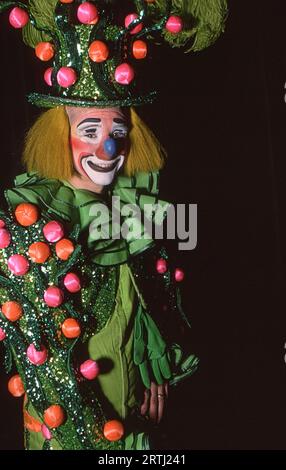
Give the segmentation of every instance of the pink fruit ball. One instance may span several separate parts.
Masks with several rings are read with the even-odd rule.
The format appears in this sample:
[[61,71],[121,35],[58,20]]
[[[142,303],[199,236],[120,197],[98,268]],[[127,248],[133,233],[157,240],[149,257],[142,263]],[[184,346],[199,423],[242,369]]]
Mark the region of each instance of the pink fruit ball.
[[43,229],[43,233],[47,241],[51,243],[55,243],[62,239],[64,235],[64,230],[62,224],[56,221],[51,221],[46,224]]
[[81,283],[79,277],[74,273],[69,273],[65,276],[64,280],[64,284],[67,290],[71,293],[76,293],[80,291],[81,289]]
[[167,263],[165,259],[161,258],[162,259],[158,259],[156,265],[157,272],[160,274],[165,274],[167,271]]
[[5,222],[1,219],[0,220],[0,229],[4,228],[6,226]]
[[60,86],[64,88],[68,88],[76,83],[77,79],[77,75],[74,69],[70,67],[61,67],[58,72],[57,75],[57,81]]
[[[126,28],[134,21],[140,17],[135,13],[133,13],[128,15],[127,15],[125,19],[125,26]],[[134,28],[129,31],[132,35],[139,33],[143,28],[143,27],[142,23],[137,24]]]
[[115,71],[115,81],[122,85],[127,85],[131,83],[134,78],[135,74],[133,68],[127,63],[123,63],[117,67]]
[[41,427],[41,431],[43,436],[45,440],[51,440],[52,438],[52,434],[48,428],[44,423]]
[[98,11],[95,5],[90,2],[83,2],[79,7],[77,11],[77,15],[78,19],[81,23],[90,25],[92,24],[96,24],[98,20]]
[[63,303],[64,297],[62,290],[55,286],[51,286],[45,291],[44,296],[44,300],[45,302],[49,307],[54,308],[58,307]]
[[169,32],[173,34],[177,34],[182,31],[183,27],[183,23],[181,18],[178,16],[170,16],[166,24],[166,28]]
[[182,282],[184,279],[185,275],[184,271],[178,268],[175,271],[175,280],[178,282]]
[[27,12],[21,8],[17,7],[16,7],[11,10],[9,17],[9,21],[12,26],[17,29],[23,28],[29,21],[29,16]]
[[53,69],[54,68],[50,67],[45,71],[44,75],[44,79],[46,83],[48,86],[52,86],[53,85],[52,80],[52,75]]
[[6,338],[6,334],[2,328],[0,328],[0,341],[2,341]]
[[43,364],[46,362],[47,358],[48,355],[47,350],[44,346],[41,346],[41,350],[39,351],[38,352],[33,344],[31,344],[28,348],[26,353],[29,360],[32,364],[38,366]]
[[80,369],[82,376],[89,380],[93,380],[99,375],[100,371],[99,367],[96,361],[90,360],[90,359],[81,364]]
[[8,267],[11,272],[16,276],[22,276],[26,274],[29,270],[29,263],[27,259],[24,256],[20,255],[12,255],[8,260]]
[[11,236],[9,232],[4,228],[0,228],[0,249],[4,249],[6,248],[10,245],[11,241]]

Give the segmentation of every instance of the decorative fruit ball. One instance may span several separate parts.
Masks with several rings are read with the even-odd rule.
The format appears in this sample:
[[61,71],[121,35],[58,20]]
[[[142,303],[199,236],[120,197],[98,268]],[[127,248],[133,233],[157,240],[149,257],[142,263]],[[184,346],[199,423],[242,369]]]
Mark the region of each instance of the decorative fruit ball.
[[26,274],[29,270],[29,263],[27,259],[22,255],[19,255],[15,254],[17,255],[12,255],[8,260],[8,267],[11,272],[16,276],[22,276]]
[[4,228],[0,228],[0,249],[4,249],[8,247],[10,245],[11,241],[11,235],[8,230]]
[[33,262],[41,264],[46,262],[49,257],[51,253],[49,245],[43,242],[34,242],[29,248],[28,253],[30,257]]
[[167,263],[165,259],[161,258],[157,260],[156,267],[158,273],[160,274],[164,274],[166,273],[168,268],[167,267]]
[[[131,23],[139,18],[138,14],[134,13],[131,13],[125,17],[125,27],[128,28],[128,27]],[[142,23],[140,23],[128,32],[133,35],[139,33],[143,28],[143,27]]]
[[21,318],[23,314],[23,310],[21,305],[18,302],[14,301],[6,301],[2,306],[2,312],[7,319],[12,322],[16,322],[17,321]]
[[182,282],[184,280],[185,274],[183,270],[178,268],[175,271],[175,278],[176,282]]
[[52,434],[51,432],[45,424],[44,423],[41,427],[42,436],[43,436],[45,440],[51,440],[52,438]]
[[78,19],[81,23],[90,25],[95,24],[98,22],[98,11],[96,7],[93,3],[86,1],[88,2],[84,2],[78,7],[77,14]]
[[115,81],[122,85],[129,85],[132,81],[134,79],[135,73],[133,68],[127,63],[123,63],[118,66],[117,67],[115,71]]
[[109,54],[109,49],[107,45],[103,42],[99,40],[97,40],[92,42],[89,48],[89,56],[92,61],[98,63],[103,62],[108,58]]
[[5,228],[6,224],[5,223],[1,218],[0,221],[0,229],[1,229]]
[[0,341],[4,341],[6,337],[6,335],[5,331],[1,328],[0,329]]
[[47,305],[52,308],[56,308],[60,306],[63,303],[64,299],[64,294],[62,290],[56,286],[49,286],[44,293],[44,300]]
[[141,40],[135,40],[132,47],[133,56],[137,59],[144,59],[147,55],[148,50],[147,49],[147,43]]
[[37,350],[33,344],[31,344],[28,348],[26,353],[29,360],[33,365],[39,366],[45,363],[47,359],[48,355],[47,349],[42,344],[40,352],[39,350],[38,352]]
[[60,405],[51,405],[44,413],[44,421],[46,425],[50,428],[57,428],[61,426],[64,423],[65,419],[65,413],[63,409]]
[[173,34],[177,34],[182,31],[183,27],[183,23],[182,19],[178,16],[170,16],[166,24],[166,28],[169,32]]
[[17,29],[23,28],[29,21],[29,16],[27,12],[23,9],[18,7],[16,7],[11,10],[9,17],[9,21],[11,25],[12,26]]
[[47,85],[51,87],[52,85],[53,87],[52,78],[53,69],[54,68],[50,67],[45,71],[44,75],[44,79]]
[[93,360],[89,359],[90,360],[86,360],[80,367],[80,371],[83,377],[87,379],[88,380],[93,380],[100,374],[100,370],[97,362]]
[[18,374],[12,377],[11,377],[8,383],[8,389],[12,396],[17,397],[15,398],[22,397],[25,393],[25,391],[23,383],[21,378]]
[[64,336],[69,339],[73,339],[79,337],[81,333],[81,329],[79,324],[77,320],[72,318],[67,318],[63,323],[61,328]]
[[22,226],[27,227],[32,225],[38,221],[39,217],[39,211],[38,207],[33,204],[29,203],[22,203],[17,206],[17,207],[15,211],[15,217],[18,223]]
[[60,86],[64,88],[68,88],[76,83],[77,79],[77,75],[75,70],[73,68],[69,67],[61,67],[58,72],[57,75],[57,81]]
[[74,0],[60,0],[61,3],[68,4],[73,3]]
[[46,224],[43,229],[43,232],[45,239],[51,243],[55,243],[62,239],[64,235],[64,231],[63,226],[60,222],[56,221],[51,221]]
[[54,57],[55,51],[53,44],[49,42],[39,42],[35,48],[35,53],[38,58],[42,61],[46,61],[45,62],[50,60]]
[[77,274],[73,273],[69,273],[65,276],[64,280],[64,284],[67,290],[71,293],[76,293],[80,291],[81,289],[81,282]]
[[120,440],[123,437],[124,433],[124,428],[122,423],[116,420],[112,420],[112,421],[107,422],[104,427],[104,432],[103,430],[104,435],[107,440],[112,442]]
[[56,245],[56,253],[59,259],[66,261],[67,261],[74,251],[75,249],[74,245],[72,241],[68,239],[61,239]]

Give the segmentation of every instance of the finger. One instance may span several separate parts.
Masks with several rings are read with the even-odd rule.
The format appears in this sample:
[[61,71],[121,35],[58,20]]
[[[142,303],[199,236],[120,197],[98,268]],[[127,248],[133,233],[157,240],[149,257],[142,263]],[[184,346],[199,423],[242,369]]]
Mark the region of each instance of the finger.
[[157,397],[158,391],[158,386],[153,382],[151,382],[151,392],[150,401],[149,416],[152,421],[156,423],[157,423],[158,407],[158,395]]
[[158,424],[161,422],[163,415],[165,404],[165,398],[166,400],[165,391],[165,385],[161,385],[157,387],[159,388],[158,389],[157,393],[158,397],[158,411],[157,422]]
[[145,389],[144,392],[144,398],[143,402],[141,406],[141,415],[145,416],[147,414],[149,407],[150,395],[150,391],[149,389]]
[[170,397],[169,396],[169,384],[167,381],[164,385],[164,389],[166,398]]

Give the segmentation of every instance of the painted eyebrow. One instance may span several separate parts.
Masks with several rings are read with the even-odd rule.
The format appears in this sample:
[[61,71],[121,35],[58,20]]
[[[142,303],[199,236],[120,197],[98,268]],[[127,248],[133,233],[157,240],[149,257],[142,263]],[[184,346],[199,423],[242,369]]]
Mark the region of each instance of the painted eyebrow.
[[126,124],[126,121],[124,119],[118,118],[114,118],[113,121],[114,123],[121,124]]
[[87,123],[100,123],[101,121],[101,119],[99,118],[88,118],[84,120],[79,124],[78,124],[77,128],[78,128],[84,124]]

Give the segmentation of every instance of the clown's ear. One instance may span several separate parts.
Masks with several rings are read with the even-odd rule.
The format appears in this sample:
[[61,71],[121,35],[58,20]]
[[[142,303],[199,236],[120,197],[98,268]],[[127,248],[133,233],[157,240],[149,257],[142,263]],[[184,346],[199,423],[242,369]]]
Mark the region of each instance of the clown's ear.
[[[58,0],[30,0],[28,3],[30,13],[35,20],[39,29],[43,28],[53,33],[56,29],[54,13]],[[30,21],[23,29],[23,39],[25,44],[29,46],[34,48],[39,42],[46,41],[50,41],[52,38],[48,33],[42,32],[35,28]]]
[[[173,47],[184,47],[187,52],[203,50],[213,44],[223,32],[228,11],[227,6],[227,0],[172,0],[172,15],[176,15],[182,18],[184,26],[182,31],[177,34],[173,34],[165,30],[162,33],[165,40]],[[148,9],[153,10],[153,14],[155,18],[161,15],[166,10],[167,0],[157,0],[149,5]]]

